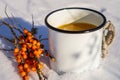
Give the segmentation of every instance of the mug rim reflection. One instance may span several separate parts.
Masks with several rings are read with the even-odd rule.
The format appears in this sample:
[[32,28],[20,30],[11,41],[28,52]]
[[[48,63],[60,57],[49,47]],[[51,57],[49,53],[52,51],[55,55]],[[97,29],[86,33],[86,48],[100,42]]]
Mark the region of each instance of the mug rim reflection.
[[[103,28],[106,23],[106,17],[101,13],[95,10],[87,8],[77,7],[70,7],[68,8],[63,8],[55,10],[49,13],[45,18],[45,23],[49,29],[51,29],[55,31],[57,31],[63,33],[75,34],[80,33],[87,33],[96,31],[102,28]],[[54,13],[62,10],[66,10],[67,9],[77,9],[90,11],[94,12],[98,14],[103,18],[103,22],[98,26],[95,28],[87,30],[77,31],[71,31],[59,29],[54,27],[48,23],[47,19],[48,19],[50,15]]]

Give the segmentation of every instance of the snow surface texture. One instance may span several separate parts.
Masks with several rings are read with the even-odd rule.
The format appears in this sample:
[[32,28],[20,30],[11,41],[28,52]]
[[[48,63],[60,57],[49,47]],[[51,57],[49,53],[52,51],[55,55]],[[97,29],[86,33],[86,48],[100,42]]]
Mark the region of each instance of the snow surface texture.
[[[55,73],[54,71],[50,70],[49,73],[49,80],[119,80],[120,78],[120,63],[119,65],[120,57],[119,59],[120,53],[119,55],[120,49],[120,40],[119,42],[120,36],[119,32],[120,28],[120,8],[119,10],[120,4],[120,0],[79,0],[0,0],[0,16],[2,16],[7,22],[7,19],[4,12],[5,5],[7,5],[8,9],[8,13],[10,14],[12,13],[19,22],[24,26],[29,29],[31,25],[31,15],[33,14],[34,16],[35,26],[39,28],[39,34],[41,34],[44,36],[42,37],[47,37],[48,31],[47,33],[47,29],[44,23],[44,19],[47,14],[52,11],[59,8],[68,7],[85,7],[95,9],[103,13],[107,18],[107,19],[112,21],[116,27],[116,38],[114,42],[110,48],[108,57],[105,60],[104,59],[100,68],[90,72],[86,72],[78,74],[67,73],[63,75],[60,76]],[[17,66],[14,59],[11,59],[6,56],[11,56],[11,53],[7,52],[0,51],[0,80],[21,80],[20,76],[18,74],[16,66]],[[10,44],[6,43],[4,40],[0,39],[0,47],[5,47],[7,48],[11,47]],[[5,29],[7,28],[1,28],[0,33],[1,33],[8,37],[10,37],[12,36],[8,33],[10,32]],[[31,73],[30,74],[31,77],[30,80],[38,80],[38,78],[37,74]],[[46,44],[46,46],[44,47],[48,48],[48,42],[46,41],[42,42]]]

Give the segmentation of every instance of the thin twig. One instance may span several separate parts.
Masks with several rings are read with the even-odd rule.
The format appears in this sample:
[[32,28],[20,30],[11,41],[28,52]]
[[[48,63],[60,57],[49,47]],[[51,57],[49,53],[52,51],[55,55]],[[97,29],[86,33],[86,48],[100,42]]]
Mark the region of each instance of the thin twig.
[[32,28],[35,28],[34,23],[34,16],[32,14]]
[[[39,80],[43,79],[42,78],[40,74],[40,70],[37,65],[37,74],[39,78]],[[38,62],[39,65],[40,61],[37,57],[36,59]]]
[[13,35],[15,38],[15,39],[19,40],[19,39],[13,29],[11,25],[4,21],[1,22],[8,27],[11,31]]
[[18,26],[23,30],[24,29],[21,25],[15,18],[13,15],[14,14],[11,14],[15,22],[15,24],[16,22]]
[[39,41],[41,39],[42,35],[39,35]]
[[38,67],[37,70],[37,74],[39,78],[39,80],[46,80],[46,77],[42,74],[40,69]]
[[7,13],[7,6],[5,6],[5,13],[9,21],[11,22],[12,26],[14,26],[14,23]]
[[19,40],[16,35],[16,34],[13,29],[12,26],[5,21],[4,20],[0,15],[0,18],[3,24],[7,26],[11,31],[12,33],[16,40],[17,38]]
[[39,80],[41,80],[41,77],[39,73],[39,70],[37,70],[37,74],[39,78]]
[[16,59],[14,57],[8,56],[7,57],[11,59]]
[[[23,30],[23,28],[15,18],[12,14],[11,14],[14,20],[21,29]],[[24,35],[22,31],[16,26],[13,26],[13,28],[20,32],[20,33]]]
[[[42,73],[41,72],[40,67],[39,69],[37,64],[37,72],[39,79],[40,80],[46,80]],[[38,61],[38,65],[40,63],[40,59],[36,58],[36,60]]]
[[[22,34],[23,34],[21,30],[15,26],[15,25],[13,21],[9,16],[7,13],[7,5],[5,8],[5,13],[11,23],[13,27],[14,28],[20,32]],[[15,22],[16,21],[16,23],[20,25],[21,28],[21,26],[16,20],[13,15],[11,14]]]
[[37,28],[35,28],[34,23],[34,18],[32,14],[32,26],[31,31],[33,34],[33,35],[37,34]]
[[23,33],[20,29],[15,26],[13,28],[17,30],[18,32],[19,30],[19,34],[20,32],[23,36],[24,34]]
[[5,37],[0,34],[0,38],[2,38],[9,42],[14,43],[13,41]]
[[11,31],[14,37],[14,38],[19,40],[19,39],[14,31],[12,27],[13,26],[15,26],[14,23],[10,18],[7,13],[7,5],[5,8],[5,13],[12,25],[12,26],[5,21],[2,19],[2,23],[8,27],[9,27],[9,28]]
[[0,48],[0,50],[7,51],[13,51],[15,49],[12,49]]
[[50,56],[47,56],[51,59],[55,59],[55,57],[51,54],[47,51],[49,50],[45,50],[44,55],[48,54]]

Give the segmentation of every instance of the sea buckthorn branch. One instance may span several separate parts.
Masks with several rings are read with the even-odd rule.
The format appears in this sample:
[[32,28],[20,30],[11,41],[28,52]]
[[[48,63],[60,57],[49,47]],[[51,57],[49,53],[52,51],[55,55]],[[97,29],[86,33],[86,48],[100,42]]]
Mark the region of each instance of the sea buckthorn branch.
[[[35,72],[36,71],[39,76],[39,79],[41,80],[45,80],[42,78],[44,78],[42,74],[41,75],[39,71],[41,70],[38,71],[39,68],[42,68],[42,65],[39,60],[40,56],[44,50],[44,48],[43,50],[40,46],[40,42],[34,37],[36,36],[33,36],[31,32],[26,29],[24,29],[23,32],[25,36],[25,37],[21,35],[18,37],[20,38],[19,45],[21,45],[21,49],[20,50],[21,52],[20,53],[21,57],[18,56],[19,57],[15,56],[18,58],[19,59],[18,60],[17,60],[20,65],[20,66],[18,65],[19,67],[22,66],[23,65],[25,65],[30,66],[25,68],[27,68],[28,69],[27,73],[25,69],[24,71],[23,68],[21,72],[21,68],[18,69],[20,69],[20,73],[23,78],[23,79],[24,80],[24,79],[26,80],[29,78],[27,77],[27,79],[25,79],[26,77],[27,76],[29,76],[27,74],[29,73],[29,69],[29,68],[33,71]],[[16,48],[14,52],[16,56],[16,52],[16,51],[20,51],[17,49]],[[21,58],[23,59],[19,60]],[[37,67],[38,66],[40,67]]]
[[[18,27],[15,25],[14,24],[12,20],[11,22],[11,18],[8,16],[7,12],[5,12],[9,20],[12,24],[12,25],[8,23],[4,20],[3,19],[2,17],[1,19],[1,23],[0,21],[1,26],[4,25],[9,28],[11,32],[14,37],[14,39],[12,40],[4,36],[3,37],[0,33],[0,38],[6,39],[5,40],[10,42],[14,45],[14,49],[10,49],[0,48],[0,50],[9,51],[13,51],[13,53],[17,63],[18,63],[18,71],[20,74],[22,78],[22,80],[29,80],[29,76],[28,76],[30,72],[31,71],[36,72],[38,74],[39,80],[45,80],[47,79],[43,74],[41,70],[44,67],[42,62],[40,60],[41,56],[47,56],[53,61],[55,61],[54,57],[50,54],[47,52],[49,51],[44,49],[44,45],[40,42],[47,39],[48,38],[42,39],[40,37],[40,40],[35,37],[35,35],[37,32],[37,28],[35,28],[33,19],[33,15],[32,18],[32,27],[31,31],[29,31],[25,28],[22,27],[17,21],[14,17],[13,15],[13,17],[15,21],[20,27]],[[15,30],[19,31],[20,34],[18,36],[15,32]],[[21,27],[22,29],[22,30],[20,29]]]

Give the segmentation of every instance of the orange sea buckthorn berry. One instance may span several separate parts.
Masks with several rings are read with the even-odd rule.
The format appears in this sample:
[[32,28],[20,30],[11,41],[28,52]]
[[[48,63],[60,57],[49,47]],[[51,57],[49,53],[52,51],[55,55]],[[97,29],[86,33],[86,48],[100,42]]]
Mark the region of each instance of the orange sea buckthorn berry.
[[28,36],[32,36],[32,33],[30,32],[27,33]]
[[23,72],[25,70],[20,69],[22,70],[19,69],[19,73]]
[[21,72],[20,73],[22,77],[26,76],[26,72],[23,71]]
[[30,68],[26,68],[26,72],[29,73],[30,72]]
[[38,44],[37,43],[36,39],[35,41],[34,39],[32,43],[34,44],[32,45],[34,45]]
[[30,32],[26,29],[24,29],[23,32],[24,34],[28,34],[26,33]]
[[28,50],[24,47],[22,47],[22,51],[24,52]]
[[44,49],[38,49],[38,53],[39,55],[43,53],[44,51]]
[[38,51],[36,49],[33,53],[35,54],[33,55],[37,55],[38,53]]
[[14,56],[18,55],[18,53],[14,52]]
[[29,80],[29,76],[27,75],[23,77],[23,80]]
[[28,48],[31,48],[32,46],[32,44],[28,44]]
[[38,66],[38,68],[42,69],[44,67],[43,64],[44,63],[39,63]]
[[28,36],[27,39],[30,41],[32,38],[32,36]]
[[33,39],[30,39],[29,42],[32,43],[33,41]]
[[26,54],[23,50],[21,53],[22,55]]
[[40,55],[38,53],[36,56],[35,54],[36,58],[40,58]]
[[33,50],[37,49],[37,48],[34,44],[32,47]]
[[18,53],[19,52],[19,48],[16,47],[14,50],[15,53]]
[[24,54],[22,55],[24,59],[27,59],[27,54]]
[[21,58],[18,58],[17,61],[19,63],[21,63],[22,59],[21,61]]
[[40,42],[37,42],[36,46],[37,44],[37,47],[40,47]]
[[36,68],[34,67],[31,68],[32,71],[36,71]]
[[34,54],[38,59],[40,56],[40,55],[36,49],[34,52]]
[[29,65],[25,63],[24,66],[25,69],[29,67]]
[[25,44],[23,44],[22,47],[26,48],[28,46]]
[[18,68],[21,72],[23,70],[23,66],[22,65],[18,65]]
[[16,56],[17,59],[21,59],[21,56],[19,55]]

